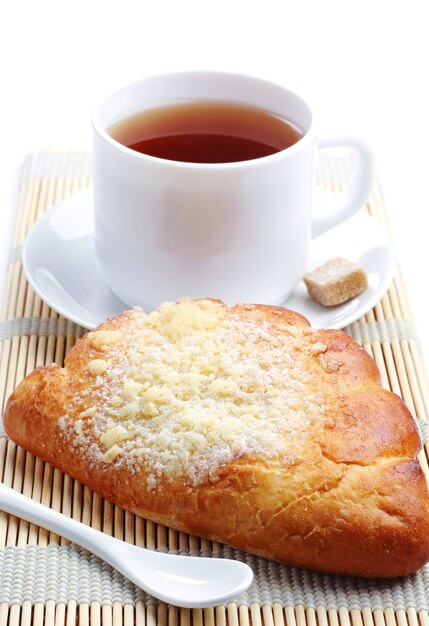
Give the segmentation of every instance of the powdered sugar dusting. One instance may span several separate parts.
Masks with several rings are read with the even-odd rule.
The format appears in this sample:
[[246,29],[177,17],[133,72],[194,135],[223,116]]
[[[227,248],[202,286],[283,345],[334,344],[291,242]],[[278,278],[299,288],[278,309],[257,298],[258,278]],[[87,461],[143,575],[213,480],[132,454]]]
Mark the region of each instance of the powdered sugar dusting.
[[326,417],[326,399],[315,379],[320,378],[321,367],[316,357],[327,348],[308,340],[309,330],[285,326],[274,333],[270,322],[249,314],[242,316],[216,302],[206,300],[186,300],[176,304],[167,304],[148,316],[136,308],[120,331],[99,331],[90,335],[91,349],[89,363],[101,358],[109,365],[105,368],[91,366],[82,373],[88,393],[75,399],[75,410],[81,409],[78,421],[63,417],[63,426],[73,438],[75,445],[85,447],[86,433],[91,432],[97,443],[90,448],[94,461],[124,465],[132,472],[144,466],[149,490],[155,488],[160,478],[173,479],[180,476],[194,485],[206,478],[214,482],[221,466],[244,455],[262,454],[268,457],[280,457],[293,464],[298,458],[314,426]]

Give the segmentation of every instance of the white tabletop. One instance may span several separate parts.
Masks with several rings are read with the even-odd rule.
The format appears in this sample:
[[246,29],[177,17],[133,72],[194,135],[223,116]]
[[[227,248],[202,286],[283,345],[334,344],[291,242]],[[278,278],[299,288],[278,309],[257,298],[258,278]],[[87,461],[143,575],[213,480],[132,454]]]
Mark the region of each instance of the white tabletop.
[[0,107],[0,287],[2,291],[16,202],[17,176],[23,155],[34,146],[91,146],[90,110],[99,95],[123,83],[149,74],[186,69],[219,69],[258,75],[282,83],[303,95],[315,110],[320,137],[350,135],[365,139],[373,147],[397,251],[423,347],[429,354],[429,328],[426,320],[429,246],[426,228],[429,205],[428,175],[429,167],[429,95],[426,87],[429,52],[425,3],[415,0],[404,3],[384,0],[263,0],[219,0],[215,2],[192,0],[149,2],[123,0],[119,3],[53,0],[25,0],[3,7],[0,38],[0,56],[3,65]]

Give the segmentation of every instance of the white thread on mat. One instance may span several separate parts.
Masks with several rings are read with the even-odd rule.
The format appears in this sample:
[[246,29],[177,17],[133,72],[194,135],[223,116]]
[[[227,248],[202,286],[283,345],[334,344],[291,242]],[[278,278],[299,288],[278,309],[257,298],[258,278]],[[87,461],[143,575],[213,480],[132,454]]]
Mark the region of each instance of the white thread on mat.
[[[69,151],[54,150],[34,153],[26,156],[21,169],[21,180],[25,181],[31,178],[46,177],[91,176],[92,170],[92,154],[88,151]],[[343,183],[350,179],[353,168],[354,155],[352,151],[348,153],[342,149],[338,151],[330,149],[329,152],[320,154],[317,161],[316,178],[317,183],[321,184],[329,182]]]
[[23,246],[22,245],[18,245],[11,248],[9,254],[9,258],[8,263],[10,264],[16,261],[21,260],[22,256],[22,250]]
[[[391,319],[367,322],[354,322],[343,329],[356,340],[362,343],[368,343],[389,341],[393,339],[406,340],[415,340],[418,346],[419,340],[412,321],[408,319]],[[53,335],[75,335],[82,336],[86,331],[69,320],[58,318],[20,317],[11,320],[0,322],[0,340],[8,339],[16,335],[27,335],[36,334],[40,336]]]
[[[103,605],[111,605],[116,602],[124,604],[134,604],[140,600],[151,605],[157,601],[135,586],[104,562],[77,546],[60,546],[52,544],[44,547],[35,545],[20,547],[9,546],[0,551],[0,603],[19,604],[28,601],[32,603],[52,601],[66,603],[73,600],[79,603],[99,602]],[[285,606],[303,605],[307,608],[324,607],[328,610],[337,608],[360,609],[365,607],[384,610],[388,608],[428,610],[429,586],[429,566],[415,574],[393,580],[370,580],[321,574],[290,567],[226,547],[217,550],[217,556],[242,560],[252,567],[255,575],[254,581],[248,592],[237,599],[238,604],[250,605],[256,603],[263,605],[281,604]]]
[[[33,335],[42,336],[71,336],[80,337],[84,335],[87,331],[69,320],[61,318],[19,317],[14,319],[0,322],[0,341],[4,341],[10,339],[15,336],[29,336]],[[0,415],[0,437],[4,436],[3,422]]]
[[87,331],[69,320],[62,318],[19,317],[14,319],[0,322],[0,341],[12,338],[14,336],[32,335],[45,336],[53,335],[58,336],[76,336],[80,337]]
[[[53,151],[36,152],[27,156],[24,160],[21,172],[22,181],[31,178],[53,176],[57,177],[78,175],[83,176],[91,176],[92,170],[92,154],[88,151]],[[316,182],[320,184],[331,182],[343,183],[349,180],[352,173],[355,156],[353,151],[347,152],[342,148],[337,150],[331,149],[327,152],[318,154],[316,173]]]
[[350,180],[353,171],[355,156],[353,150],[345,151],[343,147],[337,150],[331,149],[325,152],[323,151],[318,154],[316,165],[316,183],[322,185],[326,185],[326,183],[337,183],[342,184]]
[[344,331],[353,337],[357,341],[361,343],[368,343],[390,341],[393,339],[404,340],[414,340],[420,352],[420,343],[413,322],[408,319],[395,318],[393,319],[365,322],[354,322],[343,329]]
[[416,419],[415,422],[418,428],[421,440],[423,444],[429,444],[429,421],[426,419]]
[[88,151],[47,151],[45,152],[40,152],[29,155],[24,159],[21,172],[21,181],[23,182],[32,178],[45,177],[90,176],[92,171],[92,154]]

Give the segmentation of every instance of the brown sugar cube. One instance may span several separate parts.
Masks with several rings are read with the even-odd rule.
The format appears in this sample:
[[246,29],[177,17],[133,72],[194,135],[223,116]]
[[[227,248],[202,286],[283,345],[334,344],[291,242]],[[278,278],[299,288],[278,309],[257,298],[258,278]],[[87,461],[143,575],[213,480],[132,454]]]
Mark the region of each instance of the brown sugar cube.
[[328,261],[323,265],[305,274],[303,280],[307,287],[309,296],[320,303],[325,306],[334,306],[345,302],[361,293],[367,288],[368,284],[367,276],[362,268],[355,263],[344,258],[337,257]]

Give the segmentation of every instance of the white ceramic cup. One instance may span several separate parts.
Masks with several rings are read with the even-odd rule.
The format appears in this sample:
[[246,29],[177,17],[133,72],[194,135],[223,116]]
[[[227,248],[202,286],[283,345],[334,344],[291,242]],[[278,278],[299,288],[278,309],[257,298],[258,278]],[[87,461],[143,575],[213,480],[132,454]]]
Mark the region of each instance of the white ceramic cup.
[[[281,304],[306,270],[310,239],[333,227],[353,214],[366,202],[373,184],[374,168],[371,152],[366,145],[355,139],[342,139],[319,143],[319,147],[348,145],[356,150],[355,168],[348,187],[343,194],[333,194],[328,207],[313,206],[316,140],[311,109],[299,96],[283,87],[258,78],[221,72],[183,72],[150,77],[125,86],[107,97],[93,116],[94,140],[94,186],[96,255],[101,273],[115,294],[125,303],[152,310],[165,301],[173,301],[187,296],[220,298],[229,304],[244,302]],[[177,103],[214,100],[226,101],[258,107],[290,121],[302,131],[303,137],[291,147],[269,156],[241,162],[209,164],[170,161],[139,153],[119,143],[109,135],[109,129],[117,122],[139,111]]]

